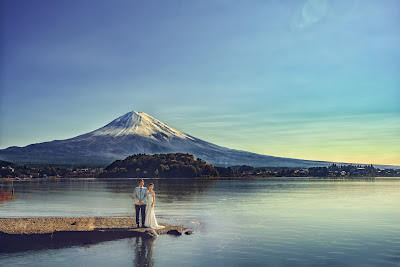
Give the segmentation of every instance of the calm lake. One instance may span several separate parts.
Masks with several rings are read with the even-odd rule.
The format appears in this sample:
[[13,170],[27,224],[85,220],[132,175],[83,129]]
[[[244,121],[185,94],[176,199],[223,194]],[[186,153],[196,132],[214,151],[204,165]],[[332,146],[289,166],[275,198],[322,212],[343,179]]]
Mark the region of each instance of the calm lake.
[[[145,183],[154,182],[157,200],[155,209],[158,221],[184,225],[196,231],[194,235],[181,237],[161,236],[154,241],[146,241],[139,238],[131,238],[57,249],[34,250],[8,253],[0,253],[0,266],[130,266],[400,266],[400,178],[351,179],[343,180],[292,178],[259,178],[254,179],[219,180],[169,179],[145,179]],[[138,183],[138,179],[105,180],[16,181],[12,182],[0,182],[2,191],[14,187],[18,198],[14,200],[0,203],[0,217],[32,217],[51,216],[55,217],[90,216],[125,216],[134,214],[131,193]]]

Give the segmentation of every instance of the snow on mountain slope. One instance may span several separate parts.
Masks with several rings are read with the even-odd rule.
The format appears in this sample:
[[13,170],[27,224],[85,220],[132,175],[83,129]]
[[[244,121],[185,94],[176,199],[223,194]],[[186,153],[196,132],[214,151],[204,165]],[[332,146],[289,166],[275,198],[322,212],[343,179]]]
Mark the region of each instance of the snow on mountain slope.
[[94,165],[107,165],[117,159],[123,159],[129,155],[141,153],[149,154],[164,153],[189,153],[212,164],[222,166],[245,165],[258,166],[283,166],[292,167],[325,166],[331,163],[324,162],[275,157],[222,147],[191,136],[167,125],[143,112],[132,111],[114,120],[103,127],[91,132],[68,139],[34,144],[23,147],[10,147],[6,149],[0,150],[0,159],[18,163],[32,163]]
[[131,135],[133,134],[152,139],[156,140],[160,136],[167,140],[174,137],[177,138],[194,140],[194,138],[182,132],[167,125],[145,113],[141,112],[132,111],[114,120],[105,126],[99,129],[92,132],[93,136],[103,136],[101,135],[118,136]]

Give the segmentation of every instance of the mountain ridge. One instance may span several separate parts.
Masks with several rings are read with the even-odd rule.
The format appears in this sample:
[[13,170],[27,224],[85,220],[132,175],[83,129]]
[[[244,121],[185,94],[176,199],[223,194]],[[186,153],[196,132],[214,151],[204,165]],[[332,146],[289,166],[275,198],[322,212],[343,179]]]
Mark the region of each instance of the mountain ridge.
[[33,144],[23,147],[11,147],[0,150],[0,159],[25,164],[77,164],[82,165],[86,164],[104,166],[110,164],[115,160],[122,159],[134,154],[189,153],[216,166],[250,165],[256,167],[266,167],[270,166],[281,167],[302,167],[325,166],[332,164],[332,162],[276,157],[223,147],[197,138],[172,127],[143,112],[131,111],[115,119],[106,125],[88,133],[67,139]]

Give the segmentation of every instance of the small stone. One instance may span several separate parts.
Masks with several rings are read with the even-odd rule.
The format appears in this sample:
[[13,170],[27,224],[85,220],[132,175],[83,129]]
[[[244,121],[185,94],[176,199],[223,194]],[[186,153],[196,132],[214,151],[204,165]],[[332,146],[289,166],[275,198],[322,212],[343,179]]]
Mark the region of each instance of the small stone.
[[195,232],[196,231],[190,230],[189,230],[184,233],[187,235],[193,235]]
[[166,233],[170,235],[178,236],[182,235],[182,231],[174,229],[172,230],[170,230]]

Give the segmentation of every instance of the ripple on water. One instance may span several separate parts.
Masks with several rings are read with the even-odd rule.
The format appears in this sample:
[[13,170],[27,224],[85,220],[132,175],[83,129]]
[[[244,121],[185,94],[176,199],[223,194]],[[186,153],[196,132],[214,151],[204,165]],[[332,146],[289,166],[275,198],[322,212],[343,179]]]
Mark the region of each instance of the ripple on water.
[[[140,248],[151,249],[155,265],[170,266],[184,265],[201,266],[383,266],[395,266],[399,264],[400,238],[400,212],[398,208],[400,181],[383,182],[377,181],[348,181],[293,179],[261,179],[252,181],[246,180],[203,181],[183,180],[176,181],[157,180],[157,192],[159,196],[156,213],[160,222],[168,222],[172,224],[181,224],[196,230],[196,235],[177,237],[161,236],[151,245],[122,240],[111,243],[107,242],[95,245],[61,249],[50,253],[31,252],[18,255],[0,255],[0,263],[13,261],[14,265],[36,262],[57,263],[57,259],[64,259],[60,265],[70,264],[76,266],[135,265],[142,252]],[[67,216],[72,215],[133,215],[133,209],[129,194],[129,188],[133,185],[122,181],[99,181],[95,183],[74,181],[48,186],[44,183],[25,187],[24,194],[33,196],[4,204],[0,210],[0,215],[15,216],[26,214],[41,216],[46,214]]]

